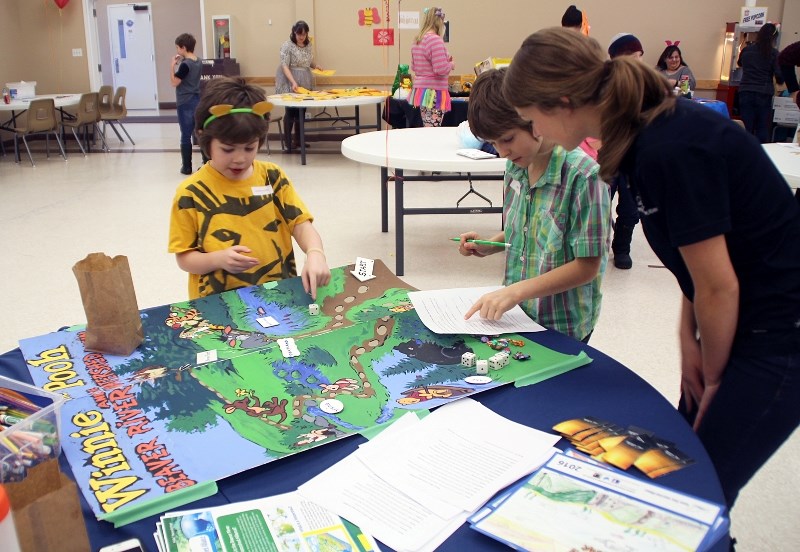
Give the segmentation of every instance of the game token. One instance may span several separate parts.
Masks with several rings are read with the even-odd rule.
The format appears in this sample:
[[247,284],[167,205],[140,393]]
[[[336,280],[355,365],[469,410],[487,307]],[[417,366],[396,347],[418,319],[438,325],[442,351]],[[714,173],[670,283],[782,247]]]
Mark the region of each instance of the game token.
[[326,413],[333,414],[339,413],[344,409],[344,405],[340,400],[334,399],[326,399],[321,402],[319,406],[322,411]]
[[487,384],[493,381],[491,377],[487,376],[479,375],[474,375],[469,377],[464,378],[464,382],[475,385],[480,385]]

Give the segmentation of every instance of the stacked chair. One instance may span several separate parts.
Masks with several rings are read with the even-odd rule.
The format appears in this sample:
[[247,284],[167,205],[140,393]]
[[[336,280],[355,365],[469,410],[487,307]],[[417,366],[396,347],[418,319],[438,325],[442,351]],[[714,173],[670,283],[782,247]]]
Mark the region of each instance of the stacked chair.
[[125,100],[127,89],[123,86],[119,86],[111,99],[111,86],[103,85],[99,92],[99,103],[100,118],[103,123],[103,135],[105,135],[106,124],[111,126],[121,143],[125,142],[115,125],[120,127],[133,146],[135,143],[125,128],[121,121],[127,114]]
[[20,163],[19,140],[21,136],[31,163],[35,168],[35,163],[26,138],[36,134],[44,134],[46,139],[46,154],[49,159],[49,137],[51,132],[58,144],[62,156],[66,161],[66,154],[58,133],[59,127],[53,98],[31,100],[27,111],[15,121],[15,125],[13,129],[14,135],[15,161]]
[[101,115],[99,107],[99,93],[95,92],[82,94],[80,99],[77,113],[71,115],[75,118],[62,120],[62,127],[67,128],[71,128],[73,134],[84,156],[87,154],[88,144],[88,140],[85,140],[87,147],[84,148],[83,142],[76,131],[78,129],[83,129],[85,139],[91,129],[95,136],[99,136],[102,141],[103,151],[109,151],[105,138],[97,123],[101,120]]

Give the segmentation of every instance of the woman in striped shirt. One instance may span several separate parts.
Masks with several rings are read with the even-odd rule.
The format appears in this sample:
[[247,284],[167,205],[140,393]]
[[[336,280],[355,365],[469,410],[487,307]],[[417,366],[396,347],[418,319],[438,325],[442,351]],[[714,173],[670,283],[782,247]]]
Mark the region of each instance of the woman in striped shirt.
[[411,50],[412,58],[411,67],[414,73],[413,88],[408,100],[411,105],[420,108],[423,125],[427,127],[441,126],[444,113],[452,109],[448,87],[448,77],[455,67],[452,56],[448,53],[442,37],[445,27],[445,14],[441,8],[433,7],[425,10],[425,18],[421,29],[415,40]]

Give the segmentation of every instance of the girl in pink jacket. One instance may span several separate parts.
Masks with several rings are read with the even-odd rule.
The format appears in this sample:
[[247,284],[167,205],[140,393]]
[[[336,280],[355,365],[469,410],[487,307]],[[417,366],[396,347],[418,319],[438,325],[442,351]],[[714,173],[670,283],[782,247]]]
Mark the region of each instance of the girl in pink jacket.
[[445,14],[441,8],[434,7],[424,10],[425,16],[421,30],[416,37],[411,51],[412,57],[411,67],[414,73],[413,86],[408,102],[415,107],[419,107],[424,127],[441,126],[444,113],[451,110],[451,104],[448,85],[448,77],[455,67],[452,56],[449,55],[442,38],[445,27]]

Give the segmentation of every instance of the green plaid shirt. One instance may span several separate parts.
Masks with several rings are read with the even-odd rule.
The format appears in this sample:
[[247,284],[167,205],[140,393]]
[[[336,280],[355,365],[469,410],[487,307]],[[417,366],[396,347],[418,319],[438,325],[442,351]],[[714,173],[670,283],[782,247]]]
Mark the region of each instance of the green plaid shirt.
[[523,310],[536,321],[543,325],[582,340],[592,332],[599,314],[602,294],[600,288],[608,257],[611,214],[608,187],[598,176],[599,166],[579,148],[569,152],[556,145],[544,175],[531,186],[527,171],[508,161],[505,177],[505,192],[503,212],[505,219],[505,241],[511,244],[506,253],[505,285],[536,277],[580,257],[602,257],[601,265],[597,276],[589,283],[555,295],[528,300],[520,304]]

